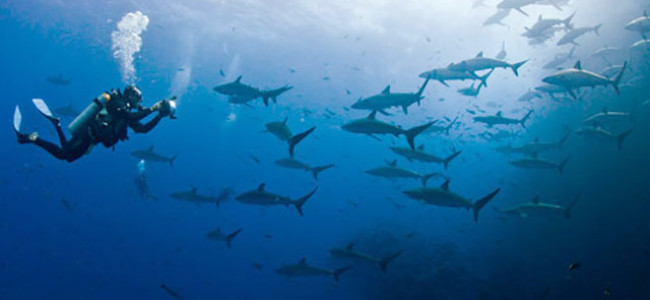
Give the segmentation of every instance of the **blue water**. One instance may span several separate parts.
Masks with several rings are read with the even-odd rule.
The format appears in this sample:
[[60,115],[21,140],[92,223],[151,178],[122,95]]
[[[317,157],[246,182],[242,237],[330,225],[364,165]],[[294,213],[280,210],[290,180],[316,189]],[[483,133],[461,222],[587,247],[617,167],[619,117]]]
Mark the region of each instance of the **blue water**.
[[[186,299],[594,299],[610,297],[614,299],[650,299],[650,189],[648,185],[650,112],[644,103],[650,91],[648,53],[625,53],[611,60],[617,65],[627,59],[638,82],[622,88],[618,96],[610,86],[584,90],[579,101],[553,101],[548,96],[521,103],[516,99],[554,71],[541,66],[571,46],[555,46],[561,32],[543,46],[530,46],[521,34],[538,16],[563,18],[575,10],[577,27],[603,24],[598,37],[591,32],[580,38],[574,61],[581,58],[584,69],[599,71],[608,64],[590,54],[605,46],[625,48],[642,38],[623,26],[650,7],[648,1],[573,0],[561,11],[549,6],[526,6],[528,18],[515,10],[503,21],[508,26],[482,26],[484,20],[495,12],[498,1],[486,1],[487,6],[471,9],[472,1],[419,1],[346,2],[256,1],[224,3],[209,1],[142,1],[91,3],[84,1],[7,1],[0,2],[0,81],[3,88],[0,115],[5,117],[0,182],[0,299],[174,299],[160,287],[163,283]],[[56,141],[54,129],[32,106],[31,98],[43,98],[52,107],[71,105],[80,111],[99,93],[124,86],[120,66],[111,52],[111,33],[123,15],[139,10],[150,19],[133,66],[147,106],[177,93],[177,120],[164,119],[150,134],[129,133],[129,140],[109,149],[99,146],[74,163],[61,162],[34,145],[18,145],[10,121],[16,104],[22,109],[24,132],[38,131],[43,138]],[[389,146],[406,146],[405,138],[381,137],[381,141],[343,131],[340,126],[369,112],[343,109],[361,97],[377,94],[390,83],[392,92],[414,92],[423,82],[418,73],[475,56],[480,51],[493,58],[504,40],[509,62],[531,58],[516,78],[510,70],[497,69],[476,99],[455,92],[470,82],[428,83],[421,106],[411,105],[407,116],[398,108],[376,118],[411,128],[428,120],[460,117],[449,135],[424,133],[415,140],[427,150],[445,157],[454,148],[464,151],[445,171],[440,164],[412,163],[390,152]],[[572,134],[564,146],[539,155],[556,162],[571,156],[563,175],[553,170],[518,169],[507,162],[522,155],[503,155],[495,147],[535,140],[555,141],[602,109],[634,112],[634,122],[616,130],[634,129],[620,151],[609,141],[586,140]],[[474,201],[500,186],[501,192],[482,210],[477,223],[467,210],[424,205],[406,197],[401,191],[419,187],[419,181],[408,179],[390,180],[368,176],[363,171],[384,164],[385,158],[422,173],[442,172],[451,179],[450,189]],[[206,196],[231,186],[238,195],[265,182],[267,190],[296,199],[318,186],[318,191],[305,205],[301,217],[293,207],[244,205],[231,198],[219,206],[194,204],[170,198],[170,193],[196,188]],[[380,257],[403,250],[384,275],[375,264],[358,263],[335,283],[331,276],[288,279],[274,270],[305,258],[309,264],[331,270],[352,264],[329,256],[328,249],[353,243],[358,251]],[[316,125],[317,130],[296,147],[296,158],[314,165],[337,164],[314,180],[310,173],[280,168],[272,162],[287,155],[287,144],[262,131],[265,123],[285,119],[294,134]],[[246,106],[233,105],[211,88],[243,75],[243,82],[262,88],[295,87],[266,108],[259,99]],[[577,195],[582,195],[569,218],[505,216],[497,210],[531,200],[537,194],[543,202],[566,205]],[[163,155],[179,155],[173,165],[146,162],[147,182],[157,201],[141,198],[134,183],[138,160],[129,153],[152,146]],[[525,129],[518,125],[489,128],[473,121],[469,110],[518,118],[535,109]],[[217,227],[229,232],[243,228],[230,247],[205,235]],[[486,140],[482,132],[512,131],[512,136],[501,141]],[[60,74],[71,83],[56,86],[45,79]],[[191,74],[186,84],[179,80],[179,73]],[[431,179],[429,186],[439,186],[443,180]],[[581,266],[570,271],[572,262]]]

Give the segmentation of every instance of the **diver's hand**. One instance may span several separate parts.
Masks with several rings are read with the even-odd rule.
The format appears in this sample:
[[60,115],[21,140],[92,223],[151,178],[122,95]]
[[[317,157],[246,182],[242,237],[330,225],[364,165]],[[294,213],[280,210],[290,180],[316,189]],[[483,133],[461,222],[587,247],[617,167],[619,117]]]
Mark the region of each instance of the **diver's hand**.
[[171,111],[170,106],[169,100],[162,100],[157,103],[153,106],[158,105],[158,108],[157,108],[160,117],[165,117],[170,116]]

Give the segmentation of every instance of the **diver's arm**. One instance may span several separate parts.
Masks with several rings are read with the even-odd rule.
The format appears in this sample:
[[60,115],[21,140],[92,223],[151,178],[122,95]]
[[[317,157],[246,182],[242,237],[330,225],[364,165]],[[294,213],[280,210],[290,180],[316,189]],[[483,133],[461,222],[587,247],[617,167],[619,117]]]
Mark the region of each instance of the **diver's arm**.
[[133,118],[131,118],[130,117],[129,126],[134,132],[139,133],[146,133],[153,129],[163,117],[159,114],[149,121],[143,124],[139,121],[141,120],[136,118],[138,117],[137,113],[132,113],[134,114]]
[[153,106],[151,107],[138,109],[138,111],[134,112],[131,113],[131,119],[138,121],[139,121],[145,118],[155,111],[158,110]]

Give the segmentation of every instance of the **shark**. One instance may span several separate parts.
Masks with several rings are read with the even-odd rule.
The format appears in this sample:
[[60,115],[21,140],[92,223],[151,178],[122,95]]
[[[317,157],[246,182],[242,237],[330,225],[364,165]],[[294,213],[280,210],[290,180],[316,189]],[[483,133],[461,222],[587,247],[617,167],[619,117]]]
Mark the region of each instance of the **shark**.
[[552,6],[559,10],[560,11],[562,11],[562,6],[564,6],[568,5],[570,0],[537,0],[535,3],[535,4],[540,5],[547,5]]
[[206,234],[207,238],[212,240],[226,242],[227,247],[230,248],[232,240],[243,230],[241,228],[234,231],[230,233],[225,233],[220,229],[222,228],[218,228],[216,229],[211,231]]
[[569,60],[573,58],[573,55],[576,48],[575,44],[568,53],[564,53],[556,54],[553,60],[547,63],[542,67],[545,69],[556,69],[560,66],[567,62]]
[[231,96],[235,96],[243,98],[249,98],[253,99],[261,96],[261,92],[259,89],[246,84],[241,83],[242,76],[239,76],[235,81],[216,86],[212,89],[221,94]]
[[68,104],[68,105],[52,109],[54,110],[52,111],[58,115],[66,117],[74,118],[79,115],[79,111],[78,111],[70,104]]
[[524,11],[523,11],[522,7],[533,4],[538,0],[501,0],[503,1],[496,5],[498,9],[512,9],[516,10],[526,16],[528,16],[528,14]]
[[575,16],[575,12],[568,17],[564,19],[556,19],[552,18],[544,19],[540,14],[536,23],[532,27],[528,28],[529,27],[523,27],[526,31],[523,36],[531,38],[538,36],[544,35],[547,31],[549,29],[555,26],[559,25],[563,25],[567,29],[572,29],[571,19]]
[[570,159],[570,157],[568,157],[562,161],[563,162],[558,163],[544,159],[539,158],[535,155],[529,157],[513,160],[509,162],[509,164],[519,168],[530,169],[556,169],[561,174],[563,174],[564,168],[566,164]]
[[383,258],[378,258],[358,251],[354,249],[354,243],[350,243],[344,248],[333,248],[329,249],[330,255],[336,258],[347,259],[358,261],[363,261],[378,264],[382,272],[386,274],[387,270],[388,264],[401,255],[404,251],[399,251],[389,255]]
[[402,107],[403,113],[408,114],[408,107],[416,102],[419,106],[421,101],[424,97],[422,95],[426,86],[430,79],[428,76],[424,83],[416,93],[391,93],[390,85],[386,86],[380,94],[374,95],[364,99],[359,100],[350,107],[354,109],[376,110],[384,114],[386,114],[383,110],[391,107]]
[[490,16],[483,24],[483,26],[487,26],[496,24],[497,25],[507,26],[501,21],[509,15],[510,11],[510,9],[498,9],[496,13]]
[[557,142],[548,142],[540,141],[537,137],[531,142],[526,143],[520,146],[510,146],[510,152],[515,152],[522,153],[533,156],[536,156],[538,153],[550,150],[556,148],[561,148],[569,137],[569,132],[567,131],[565,135]]
[[537,98],[542,99],[542,95],[539,93],[530,89],[529,90],[518,98],[518,101],[521,102],[529,102],[534,99]]
[[546,83],[562,87],[576,100],[577,97],[574,91],[583,87],[590,87],[611,85],[618,95],[619,92],[619,84],[627,65],[627,60],[624,64],[617,76],[613,79],[608,78],[593,72],[582,69],[580,61],[577,61],[573,68],[562,70],[543,78],[542,81]]
[[[475,88],[473,82],[472,85],[469,87],[458,89],[457,92],[462,95],[476,98],[480,92],[482,85],[479,85],[478,88]],[[492,72],[491,70],[490,73]]]
[[131,152],[132,156],[138,159],[153,162],[162,162],[167,163],[172,166],[176,158],[176,155],[169,157],[164,156],[155,152],[153,145],[148,148],[142,150],[138,150]]
[[497,125],[504,125],[519,124],[525,128],[525,123],[533,112],[533,110],[529,110],[529,111],[523,118],[519,119],[508,118],[503,116],[501,111],[498,111],[495,115],[491,116],[478,116],[473,118],[473,121],[487,124],[488,128]]
[[572,202],[565,206],[549,203],[539,202],[539,196],[535,196],[532,201],[520,204],[503,209],[499,209],[498,211],[505,214],[517,216],[521,218],[535,217],[537,216],[542,217],[563,216],[568,219],[570,218],[572,209],[579,200],[581,195],[577,195]]
[[625,25],[625,29],[627,30],[634,31],[640,33],[646,40],[645,36],[645,33],[650,32],[650,18],[645,10],[642,16],[634,19]]
[[320,166],[313,167],[292,157],[288,157],[290,158],[286,158],[280,159],[275,161],[275,164],[281,167],[292,169],[296,169],[311,172],[315,180],[318,180],[318,175],[322,172],[335,166],[335,164],[331,164]]
[[576,46],[580,45],[574,40],[581,36],[589,32],[594,32],[598,37],[599,35],[599,30],[602,25],[603,24],[599,24],[591,27],[583,27],[575,28],[565,34],[557,43],[558,47],[559,46],[567,44],[572,44]]
[[71,82],[70,80],[65,78],[60,74],[53,76],[46,77],[46,81],[53,85],[58,86],[65,86],[70,84]]
[[483,56],[483,52],[481,50],[475,57],[470,59],[464,60],[458,63],[453,63],[447,67],[450,71],[463,72],[468,72],[472,73],[477,71],[490,69],[492,70],[496,68],[510,68],[517,77],[519,75],[518,70],[521,66],[525,64],[528,60],[524,60],[514,64],[511,64],[507,62],[493,58],[488,58]]
[[426,78],[438,81],[442,84],[448,87],[449,86],[445,81],[460,80],[458,81],[471,80],[475,81],[478,80],[482,83],[478,86],[487,86],[487,80],[490,74],[491,73],[486,74],[482,76],[479,76],[472,72],[460,71],[455,71],[449,70],[447,66],[446,68],[438,68],[423,72],[424,73],[419,74],[419,78]]
[[296,263],[282,266],[275,270],[276,273],[283,275],[290,278],[293,277],[300,277],[323,276],[332,276],[337,283],[341,274],[351,269],[351,266],[347,266],[334,270],[330,270],[309,265],[306,261],[306,258],[302,258],[301,260]]
[[500,188],[498,188],[489,194],[474,202],[464,197],[449,190],[449,185],[450,181],[446,180],[439,188],[426,187],[408,190],[402,192],[410,198],[420,201],[427,204],[446,207],[455,207],[472,209],[475,222],[477,222],[480,210],[492,199],[500,192]]
[[377,111],[375,110],[370,113],[368,117],[350,121],[342,126],[343,130],[354,133],[367,134],[374,138],[373,134],[391,134],[397,137],[401,134],[405,136],[410,147],[414,150],[414,141],[415,137],[431,126],[435,122],[430,122],[420,126],[405,130],[400,127],[391,124],[376,120],[376,115]]
[[318,188],[317,186],[308,194],[297,199],[293,200],[288,197],[279,195],[265,190],[265,183],[261,183],[256,190],[247,191],[235,197],[238,202],[246,204],[266,206],[277,205],[283,205],[288,206],[293,205],[301,216],[303,215],[302,208],[306,201],[314,195]]
[[631,113],[610,111],[606,108],[602,108],[604,109],[600,112],[592,115],[586,118],[583,123],[590,126],[598,127],[602,127],[602,125],[621,122],[624,121],[632,121],[635,119]]
[[603,139],[607,139],[616,141],[618,149],[622,151],[622,146],[623,142],[626,138],[633,130],[628,130],[623,132],[619,134],[615,134],[601,127],[588,126],[584,126],[575,130],[575,133],[580,136],[587,137],[594,137]]
[[556,98],[557,94],[560,94],[560,96],[567,96],[568,92],[567,89],[564,88],[560,86],[548,84],[538,86],[534,88],[536,91],[547,94],[552,98]]
[[241,83],[242,76],[239,76],[235,81],[226,83],[214,87],[213,90],[221,94],[229,96],[228,102],[235,104],[245,104],[257,98],[261,97],[265,106],[269,105],[269,99],[276,103],[278,96],[293,88],[292,86],[286,86],[276,89],[266,90],[262,90],[246,84]]
[[218,206],[224,201],[234,194],[233,188],[223,188],[217,196],[209,196],[203,195],[198,193],[198,189],[193,187],[188,191],[175,192],[170,194],[170,197],[175,198],[173,199],[194,203],[198,205],[203,204],[215,204]]
[[428,153],[424,151],[424,146],[423,144],[414,149],[402,147],[389,147],[393,152],[404,157],[410,161],[410,162],[417,161],[432,163],[438,163],[443,164],[445,170],[447,169],[450,162],[455,158],[463,152],[461,151],[453,151],[453,153],[446,157],[439,157],[435,155]]
[[459,117],[457,117],[452,120],[446,126],[436,125],[434,124],[428,128],[425,132],[430,133],[438,133],[443,132],[446,134],[444,135],[449,135],[450,130],[454,124],[458,121]]
[[427,181],[432,177],[437,176],[441,176],[441,173],[432,173],[423,175],[411,170],[397,166],[397,160],[387,161],[385,166],[376,167],[365,171],[365,173],[374,176],[386,178],[412,178],[421,180],[423,186],[426,186]]
[[270,122],[265,124],[266,130],[262,131],[263,132],[268,132],[272,134],[278,138],[282,141],[286,141],[290,140],[293,135],[290,129],[287,125],[288,117],[282,121]]
[[507,54],[505,46],[505,41],[502,41],[502,45],[501,49],[497,55],[494,57],[499,60],[504,60],[506,58]]

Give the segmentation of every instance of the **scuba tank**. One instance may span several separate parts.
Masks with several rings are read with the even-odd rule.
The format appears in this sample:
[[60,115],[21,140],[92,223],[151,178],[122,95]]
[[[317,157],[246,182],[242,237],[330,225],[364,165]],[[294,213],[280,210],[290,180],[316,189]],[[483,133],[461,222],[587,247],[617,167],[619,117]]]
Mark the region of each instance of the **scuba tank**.
[[68,129],[72,136],[77,136],[84,133],[87,129],[90,122],[105,105],[110,99],[110,95],[106,93],[102,93],[91,102],[68,126]]

